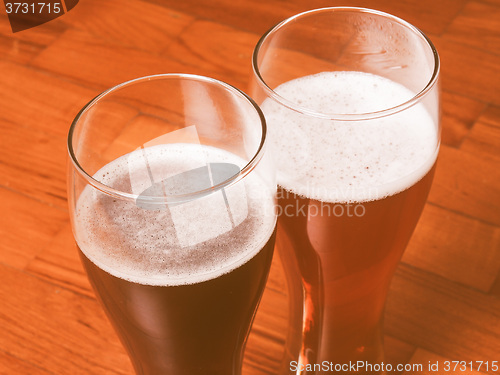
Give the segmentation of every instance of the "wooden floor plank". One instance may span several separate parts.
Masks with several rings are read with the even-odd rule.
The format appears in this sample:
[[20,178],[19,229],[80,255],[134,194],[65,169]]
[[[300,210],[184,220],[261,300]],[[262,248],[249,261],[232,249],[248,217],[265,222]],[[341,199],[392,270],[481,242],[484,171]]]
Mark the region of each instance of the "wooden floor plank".
[[414,345],[399,340],[385,334],[384,345],[385,353],[385,357],[384,362],[392,365],[395,370],[394,374],[399,374],[403,372],[398,370],[396,365],[404,364],[408,363],[415,352],[416,349]]
[[6,35],[0,34],[0,54],[4,60],[15,62],[22,64],[26,64],[30,62],[36,55],[42,51],[43,47],[37,44],[27,41],[12,38]]
[[0,374],[19,374],[42,375],[57,375],[52,372],[42,369],[30,364],[23,360],[21,360],[1,351],[0,352]]
[[496,105],[500,105],[500,99],[498,93],[498,87],[500,87],[500,76],[497,69],[500,65],[500,56],[493,51],[485,51],[459,42],[437,37],[430,35],[439,52],[441,59],[442,66],[441,71],[442,83],[445,90],[487,103],[492,103]]
[[69,27],[82,30],[93,36],[113,44],[157,54],[164,50],[168,44],[188,25],[193,21],[193,17],[158,5],[141,1],[133,1],[124,5],[123,0],[108,0],[104,2],[97,0],[87,0],[82,2],[73,11],[60,20]]
[[[406,342],[411,342],[418,347],[447,358],[469,361],[476,360],[492,361],[497,359],[500,347],[500,300],[495,298],[459,285],[445,279],[403,264],[398,269],[391,285],[391,290],[387,303],[386,312],[385,329],[388,334]],[[492,373],[498,374],[500,370]]]
[[472,287],[486,293],[490,290],[500,270],[500,227],[488,224],[443,208],[428,204],[425,209],[402,260],[406,263],[426,271],[432,272],[454,282]]
[[53,238],[26,266],[24,270],[29,273],[52,284],[62,287],[92,298],[96,298],[91,287],[79,258],[71,227],[68,222]]
[[[261,34],[278,22],[285,18],[294,14],[293,3],[289,2],[280,2],[280,7],[262,0],[258,0],[254,2],[233,2],[225,0],[202,0],[198,1],[194,0],[183,1],[167,0],[144,0],[150,3],[191,14],[201,20],[211,20],[221,24],[242,30]],[[305,4],[297,5],[303,8]]]
[[[168,72],[181,72],[185,70],[184,66],[166,58],[160,58],[156,55],[143,50],[138,50],[131,47],[111,44],[101,37],[93,36],[84,31],[76,29],[70,29],[35,58],[32,63],[36,67],[47,70],[77,82],[81,82],[103,90],[123,82],[143,76]],[[163,47],[167,47],[170,41],[166,36]]]
[[64,136],[46,134],[42,131],[20,126],[10,122],[0,120],[0,131],[3,136],[0,140],[0,173],[2,177],[0,185],[21,193],[34,199],[66,210],[66,172],[67,148]]
[[2,240],[0,243],[0,264],[3,264],[22,269],[50,242],[55,234],[60,230],[62,226],[68,222],[68,215],[66,211],[42,203],[19,193],[0,187],[0,210],[3,214],[0,217],[0,237]]
[[466,0],[450,0],[438,1],[426,0],[418,2],[410,1],[400,1],[380,0],[375,4],[369,0],[335,0],[331,1],[321,0],[298,1],[294,2],[281,1],[274,3],[263,0],[248,2],[241,1],[237,2],[226,0],[191,0],[187,1],[161,0],[145,0],[153,3],[188,13],[192,13],[203,19],[209,19],[248,31],[262,34],[277,23],[295,14],[317,8],[337,6],[348,6],[372,8],[396,15],[413,23],[428,33],[439,34],[452,22],[454,17],[460,10]]
[[[254,48],[259,38],[257,34],[240,31],[234,28],[207,21],[197,21],[184,30],[178,41],[174,43],[164,52],[164,56],[168,56],[178,62],[186,66],[203,68],[204,71],[209,72],[211,76],[237,86],[244,91],[248,91],[247,83],[252,73],[251,57]],[[203,35],[210,35],[210,38],[204,38]]]
[[442,143],[448,146],[456,148],[460,146],[464,139],[469,133],[475,122],[488,105],[480,101],[471,99],[468,97],[452,92],[445,91],[441,93],[442,109],[442,117],[441,121],[442,127]]
[[500,184],[500,170],[496,161],[478,155],[443,146],[442,145],[439,155],[435,177],[429,196],[429,201],[444,208],[461,213],[494,225],[500,226]]
[[498,55],[500,54],[500,8],[496,5],[490,5],[477,1],[468,1],[458,15],[453,21],[442,36],[447,39],[451,40]]
[[497,278],[494,283],[492,287],[489,292],[489,294],[496,297],[500,299],[500,272],[497,276]]
[[[6,266],[0,265],[0,300],[2,300],[2,308],[0,312],[0,324],[2,331],[0,338],[0,350],[8,355],[21,359],[32,366],[57,374],[106,374],[121,375],[130,374],[130,363],[98,303],[93,299],[85,298],[52,284],[30,276]],[[12,290],[22,291],[13,295]]]
[[22,32],[13,33],[6,12],[0,12],[0,34],[15,42],[16,41],[20,41],[38,46],[40,49],[48,46],[55,40],[67,29],[66,25],[58,20],[53,22],[49,22],[34,28],[29,29]]
[[3,73],[0,77],[0,101],[2,105],[0,113],[0,117],[21,127],[26,127],[57,136],[66,136],[71,122],[83,105],[99,92],[67,81],[51,74],[29,67],[0,60],[0,68]]
[[469,153],[489,158],[495,161],[500,161],[500,107],[490,106],[485,111],[479,118],[463,142],[460,148]]
[[478,0],[478,2],[482,4],[486,4],[498,7],[498,1],[496,0]]

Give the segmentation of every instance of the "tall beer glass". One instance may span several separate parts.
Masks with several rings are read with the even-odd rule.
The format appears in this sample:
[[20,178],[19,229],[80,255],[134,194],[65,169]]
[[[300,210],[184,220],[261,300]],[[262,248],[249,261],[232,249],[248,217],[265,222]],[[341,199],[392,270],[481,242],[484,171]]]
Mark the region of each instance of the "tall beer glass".
[[290,295],[289,337],[287,341],[285,367],[287,373],[311,373],[328,370],[338,373],[374,374],[383,372],[380,365],[383,359],[382,326],[384,306],[391,278],[416,225],[430,188],[440,141],[438,78],[439,62],[435,48],[423,33],[403,20],[374,10],[355,8],[323,8],[299,14],[275,26],[260,39],[253,54],[254,75],[251,93],[264,112],[269,130],[269,144],[278,165],[278,194],[279,212],[277,246],[287,275]]
[[167,74],[140,78],[117,86],[99,95],[82,109],[73,122],[69,134],[69,203],[73,229],[80,256],[94,290],[130,357],[137,374],[146,375],[171,374],[240,374],[244,345],[265,285],[273,253],[276,222],[276,184],[266,150],[266,125],[261,111],[249,97],[227,84],[205,77],[176,74]]

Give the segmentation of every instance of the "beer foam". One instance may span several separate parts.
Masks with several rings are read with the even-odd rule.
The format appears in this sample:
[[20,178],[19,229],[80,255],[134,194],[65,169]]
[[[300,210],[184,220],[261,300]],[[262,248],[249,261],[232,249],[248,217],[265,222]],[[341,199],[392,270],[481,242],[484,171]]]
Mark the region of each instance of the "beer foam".
[[[290,109],[269,98],[261,106],[267,121],[270,147],[278,165],[278,183],[288,191],[310,198],[326,202],[338,203],[362,202],[380,199],[405,190],[420,180],[432,167],[435,161],[438,147],[437,125],[421,102],[398,113],[382,118],[359,121],[344,121],[324,119],[305,115]],[[292,80],[277,87],[274,92],[299,106],[321,114],[358,114],[375,112],[395,107],[413,98],[415,94],[403,86],[383,77],[366,73],[348,72],[325,72]]]
[[[244,264],[256,255],[268,241],[275,227],[274,193],[256,173],[251,173],[237,183],[190,201],[166,206],[161,210],[144,209],[134,201],[118,199],[87,186],[78,199],[75,216],[76,240],[82,252],[96,265],[114,276],[134,282],[149,285],[181,285],[198,283],[218,277]],[[95,179],[108,186],[121,191],[136,193],[152,184],[209,163],[222,162],[235,164],[241,169],[247,164],[240,158],[224,150],[200,145],[159,145],[135,151],[106,165],[94,175]]]

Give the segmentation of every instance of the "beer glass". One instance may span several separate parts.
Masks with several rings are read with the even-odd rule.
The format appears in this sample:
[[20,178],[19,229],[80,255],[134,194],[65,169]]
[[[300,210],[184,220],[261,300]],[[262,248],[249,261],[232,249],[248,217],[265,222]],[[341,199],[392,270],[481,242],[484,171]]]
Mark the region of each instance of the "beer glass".
[[136,79],[109,89],[88,103],[75,118],[69,132],[68,194],[72,226],[80,257],[95,292],[130,357],[137,375],[176,374],[240,374],[245,342],[266,282],[273,252],[276,223],[276,185],[273,169],[266,152],[266,125],[261,111],[249,97],[232,86],[210,78],[180,74],[164,74]]
[[439,62],[437,52],[428,38],[415,27],[397,17],[374,10],[345,7],[312,10],[292,17],[280,23],[262,36],[253,53],[254,73],[250,93],[263,110],[268,126],[270,148],[278,166],[277,176],[279,209],[277,248],[286,272],[290,302],[289,327],[283,372],[298,374],[331,371],[337,373],[384,374],[382,327],[384,306],[391,278],[416,225],[430,189],[440,142],[438,74]]

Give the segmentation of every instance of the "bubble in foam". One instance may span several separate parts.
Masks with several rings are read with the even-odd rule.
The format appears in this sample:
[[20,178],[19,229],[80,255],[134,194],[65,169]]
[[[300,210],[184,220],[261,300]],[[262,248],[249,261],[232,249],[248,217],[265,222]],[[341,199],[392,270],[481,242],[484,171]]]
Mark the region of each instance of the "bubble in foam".
[[[278,183],[286,189],[303,196],[327,202],[360,202],[378,199],[403,191],[421,179],[429,170],[435,162],[438,144],[436,124],[421,103],[391,116],[362,121],[336,121],[306,116],[291,110],[271,99],[267,99],[261,106],[268,124],[270,147],[279,167]],[[276,87],[275,92],[288,100],[310,110],[325,114],[368,113],[392,108],[413,98],[415,94],[400,84],[379,76],[358,72],[324,72],[290,81]]]
[[[273,193],[255,172],[248,175],[240,182],[195,200],[160,210],[146,210],[131,201],[117,199],[87,186],[78,200],[75,218],[77,242],[83,253],[97,266],[118,277],[143,284],[156,285],[176,285],[197,283],[217,277],[240,266],[252,258],[270,238],[275,226]],[[146,188],[152,183],[151,178],[160,180],[197,167],[203,163],[228,162],[243,168],[246,162],[227,151],[211,147],[185,144],[181,145],[160,145],[149,148],[145,162],[143,149],[114,160],[94,175],[102,183],[113,188],[137,193],[137,189]],[[143,171],[146,166],[150,171]]]

